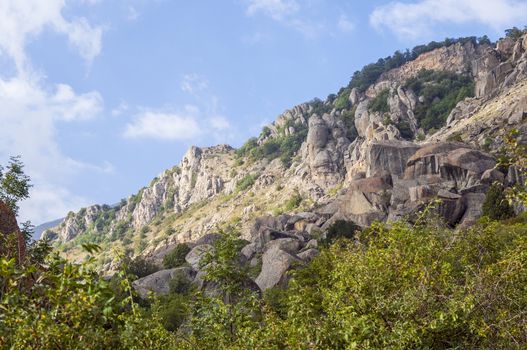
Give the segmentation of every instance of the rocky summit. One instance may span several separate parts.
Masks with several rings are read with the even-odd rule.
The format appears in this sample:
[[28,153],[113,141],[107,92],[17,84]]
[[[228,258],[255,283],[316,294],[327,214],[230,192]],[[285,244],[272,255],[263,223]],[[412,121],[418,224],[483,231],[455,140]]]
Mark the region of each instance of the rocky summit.
[[207,148],[191,147],[178,165],[154,178],[148,186],[114,206],[94,205],[70,214],[57,226],[43,233],[70,258],[79,260],[85,258],[79,243],[94,242],[102,246],[100,269],[108,273],[114,270],[112,248],[121,247],[130,257],[141,257],[161,267],[164,257],[180,243],[187,243],[191,249],[186,256],[187,266],[159,271],[133,282],[139,293],[146,296],[149,291],[159,294],[167,293],[169,281],[179,274],[206,291],[210,287],[203,283],[201,258],[213,248],[214,235],[228,228],[238,230],[245,241],[238,260],[254,269],[253,279],[247,282],[248,288],[264,290],[287,283],[288,272],[292,267],[304,264],[318,254],[318,246],[335,224],[344,222],[363,227],[379,221],[415,220],[415,214],[433,202],[438,213],[452,227],[472,225],[480,217],[488,189],[495,182],[509,187],[522,180],[512,167],[505,170],[497,165],[498,153],[511,129],[518,129],[521,135],[527,135],[527,36],[501,38],[497,43],[479,42],[473,37],[445,42],[397,60],[392,56],[379,74],[368,74],[369,65],[354,75],[349,85],[324,100],[315,99],[286,110],[257,137],[249,139],[239,150],[224,144]]

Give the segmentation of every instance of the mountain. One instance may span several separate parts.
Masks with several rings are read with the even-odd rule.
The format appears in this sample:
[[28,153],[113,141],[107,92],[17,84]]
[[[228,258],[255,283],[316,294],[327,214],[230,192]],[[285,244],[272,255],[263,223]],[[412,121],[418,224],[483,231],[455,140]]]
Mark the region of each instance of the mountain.
[[[101,270],[112,271],[112,248],[119,248],[131,256],[142,256],[160,265],[163,257],[179,243],[206,244],[219,231],[234,228],[250,243],[245,250],[247,260],[260,269],[255,281],[262,290],[276,285],[294,260],[307,259],[316,252],[316,242],[333,226],[344,221],[365,227],[377,220],[390,222],[405,218],[412,220],[415,214],[433,200],[440,199],[437,210],[451,226],[470,226],[481,214],[487,191],[493,182],[498,181],[509,187],[520,179],[512,167],[506,171],[497,167],[497,154],[509,130],[518,129],[522,135],[527,134],[527,37],[526,33],[501,39],[495,44],[471,37],[420,46],[403,54],[398,52],[355,73],[349,85],[324,100],[315,99],[286,110],[257,137],[249,139],[239,150],[226,145],[202,148],[191,146],[179,164],[157,176],[150,184],[115,206],[94,205],[68,215],[58,226],[48,229],[44,234],[68,257],[75,260],[84,259],[81,243],[97,243],[103,248],[100,258]],[[277,249],[288,254],[270,257],[264,254],[277,238],[291,239],[287,246],[280,245]]]
[[34,228],[33,237],[34,240],[37,240],[41,238],[43,232],[49,229],[57,226],[63,222],[64,218],[60,218],[60,219],[53,220],[39,225]]

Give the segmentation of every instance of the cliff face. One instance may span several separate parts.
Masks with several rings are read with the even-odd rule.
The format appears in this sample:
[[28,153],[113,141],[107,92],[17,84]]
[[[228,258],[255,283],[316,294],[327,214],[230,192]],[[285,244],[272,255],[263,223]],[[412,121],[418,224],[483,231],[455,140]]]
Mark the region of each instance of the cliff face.
[[[374,220],[396,220],[412,214],[433,198],[442,199],[440,210],[452,225],[468,225],[479,216],[487,188],[494,180],[504,181],[511,176],[493,169],[496,162],[491,153],[498,148],[507,129],[518,128],[525,133],[527,109],[527,35],[517,40],[503,39],[495,46],[458,43],[423,54],[398,68],[386,72],[362,93],[355,89],[342,91],[336,98],[302,104],[284,112],[257,137],[238,150],[225,145],[206,148],[191,147],[178,166],[164,172],[138,193],[114,207],[96,205],[71,214],[57,227],[47,231],[45,235],[67,245],[68,255],[77,256],[75,242],[83,237],[111,245],[120,242],[130,251],[158,259],[177,242],[191,241],[226,226],[236,226],[247,239],[255,234],[250,232],[256,219],[264,215],[278,215],[285,212],[303,213],[288,227],[300,232],[323,231],[338,219],[351,220],[360,225],[368,225]],[[462,92],[474,89],[474,97],[457,100],[450,106],[449,90],[434,97],[426,87],[438,85],[437,78],[451,83]],[[434,127],[425,127],[428,110],[441,110],[443,121],[432,120]],[[423,70],[446,73],[445,75],[422,74]]]

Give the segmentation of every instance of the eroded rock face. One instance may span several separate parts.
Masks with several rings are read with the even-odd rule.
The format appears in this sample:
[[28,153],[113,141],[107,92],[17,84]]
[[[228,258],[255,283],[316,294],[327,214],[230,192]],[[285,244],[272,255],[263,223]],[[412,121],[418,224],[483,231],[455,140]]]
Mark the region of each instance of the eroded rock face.
[[[25,254],[25,241],[23,236],[18,226],[17,222],[16,217],[11,209],[4,203],[0,200],[0,256],[16,257],[18,262],[23,261]],[[10,234],[15,234],[16,241],[12,247],[6,245],[5,239],[7,235],[12,235]],[[17,251],[6,251],[12,248]]]

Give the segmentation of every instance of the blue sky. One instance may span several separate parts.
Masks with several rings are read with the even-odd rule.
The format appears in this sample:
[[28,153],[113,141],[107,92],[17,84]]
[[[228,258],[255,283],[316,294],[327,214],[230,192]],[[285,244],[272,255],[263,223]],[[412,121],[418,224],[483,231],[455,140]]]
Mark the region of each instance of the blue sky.
[[163,170],[178,163],[190,144],[204,146],[221,143],[238,146],[286,109],[315,97],[323,98],[347,84],[354,71],[396,50],[450,37],[488,34],[493,39],[499,38],[505,28],[524,25],[527,1],[499,0],[491,1],[459,0],[378,1],[296,0],[45,0],[1,0],[0,6],[0,163],[5,164],[9,155],[21,154],[33,181],[32,198],[22,204],[21,216],[38,224],[93,203],[113,203],[135,192]]

